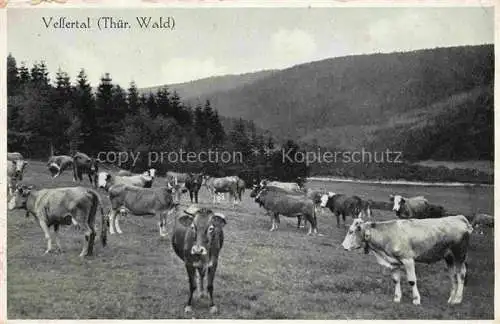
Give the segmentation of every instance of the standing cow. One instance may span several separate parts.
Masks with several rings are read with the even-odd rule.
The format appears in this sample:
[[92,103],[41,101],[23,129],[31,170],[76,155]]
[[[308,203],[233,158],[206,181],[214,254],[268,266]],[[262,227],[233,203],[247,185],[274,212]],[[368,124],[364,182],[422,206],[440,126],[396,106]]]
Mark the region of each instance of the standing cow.
[[26,209],[26,215],[32,214],[38,221],[44,233],[47,240],[47,249],[44,254],[46,254],[52,251],[52,241],[49,228],[54,225],[55,240],[58,247],[62,252],[62,248],[58,236],[58,230],[60,225],[73,225],[79,229],[83,229],[86,241],[80,254],[81,257],[92,255],[95,237],[95,221],[97,209],[101,205],[101,244],[106,247],[108,221],[104,214],[98,193],[90,189],[82,187],[73,187],[35,190],[31,187],[23,185],[16,188],[15,194],[9,202],[8,206],[9,210],[18,209]]
[[71,156],[65,155],[60,155],[56,156],[51,156],[47,162],[47,166],[49,170],[51,173],[53,179],[57,177],[63,173],[66,169],[73,168],[73,159]]
[[400,282],[401,278],[401,270],[405,270],[409,284],[412,288],[413,304],[420,305],[421,299],[417,286],[417,280],[415,270],[415,262],[428,263],[434,263],[444,259],[447,265],[452,284],[448,304],[460,304],[462,300],[464,285],[466,278],[466,262],[469,238],[473,230],[472,226],[463,215],[433,219],[414,219],[404,220],[400,219],[382,222],[365,222],[359,218],[354,220],[342,244],[345,250],[364,248],[366,254],[371,251],[376,257],[379,264],[392,270],[392,277],[395,283],[394,302],[399,303],[402,295]]
[[74,179],[75,183],[78,179],[80,182],[83,180],[82,175],[86,173],[88,176],[90,182],[93,186],[97,187],[98,163],[95,158],[91,158],[86,154],[81,152],[77,152],[73,157],[73,163]]
[[194,203],[198,203],[198,194],[202,185],[203,181],[203,174],[201,173],[190,173],[187,178],[185,182],[185,187],[189,192],[191,203],[196,202]]
[[[226,224],[225,216],[205,208],[197,208],[192,206],[183,212],[186,214],[178,217],[175,222],[172,240],[172,246],[177,256],[184,261],[189,280],[189,297],[185,309],[186,314],[192,312],[192,304],[193,294],[197,288],[201,296],[208,294],[210,301],[210,313],[217,313],[217,308],[213,299],[213,292],[214,288],[213,283],[218,264],[218,258],[224,242],[224,234],[223,229]],[[203,289],[205,276],[207,278],[206,291]],[[195,279],[198,273],[198,280]]]
[[244,181],[237,176],[230,176],[218,178],[208,176],[204,176],[204,183],[212,197],[214,203],[216,203],[216,195],[220,193],[229,193],[229,195],[233,200],[233,206],[237,203],[238,199],[241,201],[243,190],[244,192],[245,185]]
[[365,201],[357,196],[347,196],[343,194],[338,194],[330,192],[322,196],[320,206],[323,208],[329,208],[332,213],[336,216],[337,223],[337,227],[341,226],[340,225],[340,214],[345,225],[347,215],[353,217],[351,218],[356,218],[362,214],[365,218],[372,218],[370,205],[371,206],[372,202],[371,200]]

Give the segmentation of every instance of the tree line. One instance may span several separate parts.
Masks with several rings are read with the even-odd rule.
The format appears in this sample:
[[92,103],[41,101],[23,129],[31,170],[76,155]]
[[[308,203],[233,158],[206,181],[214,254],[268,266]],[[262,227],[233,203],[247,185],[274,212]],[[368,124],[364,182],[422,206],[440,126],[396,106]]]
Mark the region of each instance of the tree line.
[[[208,100],[203,104],[198,104],[193,107],[183,103],[182,99],[175,91],[171,92],[166,86],[148,94],[141,93],[133,80],[126,90],[112,81],[110,73],[104,73],[96,89],[92,88],[84,69],[80,70],[73,84],[68,73],[59,69],[55,75],[55,80],[50,80],[47,66],[43,61],[34,63],[30,68],[23,63],[19,65],[10,53],[7,59],[8,121],[8,151],[20,151],[27,157],[33,159],[46,159],[49,155],[70,154],[81,151],[95,157],[100,152],[124,152],[138,154],[139,158],[133,166],[131,160],[120,166],[138,173],[148,167],[155,167],[161,175],[168,170],[183,172],[203,172],[216,176],[239,175],[249,182],[261,177],[290,181],[306,177],[309,170],[303,162],[282,159],[282,150],[293,153],[302,149],[291,139],[280,144],[270,135],[258,131],[253,122],[240,119],[232,119],[231,126],[224,128],[217,110]],[[178,152],[181,148],[185,152],[217,151],[222,152],[239,152],[241,159],[228,161],[220,159],[212,162],[202,161],[174,161],[167,159],[157,161],[152,165],[148,165],[148,152]]]

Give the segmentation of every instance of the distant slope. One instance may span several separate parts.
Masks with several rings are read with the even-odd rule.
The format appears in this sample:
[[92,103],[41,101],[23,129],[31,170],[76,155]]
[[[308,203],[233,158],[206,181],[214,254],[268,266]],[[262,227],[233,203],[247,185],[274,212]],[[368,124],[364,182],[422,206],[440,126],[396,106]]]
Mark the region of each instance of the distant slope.
[[197,99],[205,99],[205,96],[214,93],[227,91],[241,87],[245,85],[250,84],[258,80],[272,75],[275,71],[273,70],[266,70],[257,72],[238,75],[229,75],[212,77],[184,83],[163,85],[139,89],[140,93],[156,92],[160,88],[166,86],[173,92],[175,90],[183,100],[191,101],[193,102]]
[[390,146],[393,150],[402,150],[409,159],[447,159],[452,160],[493,158],[493,94],[494,54],[492,45],[432,49],[403,53],[363,55],[335,58],[300,65],[287,69],[273,72],[247,83],[241,83],[230,89],[221,90],[199,96],[203,91],[183,94],[189,98],[200,96],[201,100],[209,99],[214,107],[224,116],[254,120],[257,125],[283,138],[289,138],[330,148],[354,149],[367,146],[379,149]]

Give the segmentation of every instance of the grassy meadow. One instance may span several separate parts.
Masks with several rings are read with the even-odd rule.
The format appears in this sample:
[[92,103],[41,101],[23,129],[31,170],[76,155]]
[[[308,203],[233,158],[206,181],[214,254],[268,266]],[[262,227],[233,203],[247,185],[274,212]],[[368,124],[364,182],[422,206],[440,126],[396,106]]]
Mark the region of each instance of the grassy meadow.
[[[433,265],[417,264],[416,269],[422,304],[415,307],[411,302],[411,290],[405,279],[402,280],[403,299],[399,305],[392,302],[394,288],[389,271],[377,264],[374,256],[364,254],[360,251],[346,252],[340,246],[345,234],[345,228],[337,228],[335,218],[329,211],[322,211],[318,217],[320,236],[306,236],[307,229],[296,229],[296,219],[282,217],[278,232],[269,232],[271,224],[263,209],[256,205],[246,191],[242,203],[234,208],[226,201],[214,206],[210,203],[206,189],[202,187],[200,205],[224,213],[228,221],[225,230],[225,239],[214,284],[214,297],[220,313],[213,315],[208,314],[208,300],[195,300],[193,305],[194,315],[184,315],[183,310],[188,294],[188,283],[184,265],[171,248],[170,237],[160,238],[155,219],[130,215],[121,221],[122,235],[108,235],[108,247],[102,248],[97,236],[94,256],[84,259],[78,257],[85,237],[70,227],[60,229],[64,252],[43,256],[46,245],[42,230],[33,218],[25,218],[24,211],[8,211],[7,287],[9,319],[134,319],[201,318],[242,319],[494,319],[494,239],[491,231],[485,236],[472,234],[469,252],[469,276],[462,305],[450,307],[446,302],[449,296],[450,284],[444,261]],[[375,200],[387,200],[389,193],[420,194],[456,213],[468,213],[472,211],[493,212],[493,188],[480,188],[473,194],[462,188],[394,186],[325,182],[310,182],[310,187],[357,195]],[[23,183],[32,184],[39,188],[74,186],[71,173],[67,171],[59,179],[51,180],[44,163],[32,161],[26,171]],[[377,219],[383,220],[395,218],[390,211],[374,210]],[[110,202],[104,192],[100,191],[107,211]],[[189,206],[189,195],[183,195],[182,206]],[[164,185],[164,179],[158,177],[154,186]],[[174,222],[172,217],[169,221],[169,233]],[[82,184],[88,186],[88,178]]]

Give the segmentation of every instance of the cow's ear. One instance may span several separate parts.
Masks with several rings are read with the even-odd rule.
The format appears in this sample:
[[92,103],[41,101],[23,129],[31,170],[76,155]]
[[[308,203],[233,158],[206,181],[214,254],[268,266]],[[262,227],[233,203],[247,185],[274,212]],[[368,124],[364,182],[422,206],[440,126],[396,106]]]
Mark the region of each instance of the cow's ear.
[[188,227],[191,225],[194,218],[195,217],[193,217],[189,215],[184,215],[180,217],[179,216],[178,220],[183,226]]
[[389,195],[389,198],[392,203],[394,200],[394,195],[390,194],[392,195]]
[[212,219],[215,225],[220,226],[222,227],[226,225],[227,222],[225,216],[223,214],[219,213],[214,213],[214,215]]

